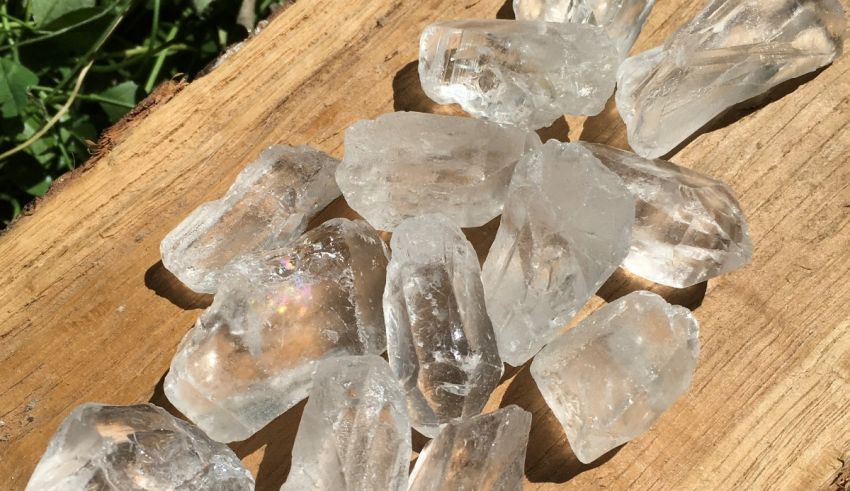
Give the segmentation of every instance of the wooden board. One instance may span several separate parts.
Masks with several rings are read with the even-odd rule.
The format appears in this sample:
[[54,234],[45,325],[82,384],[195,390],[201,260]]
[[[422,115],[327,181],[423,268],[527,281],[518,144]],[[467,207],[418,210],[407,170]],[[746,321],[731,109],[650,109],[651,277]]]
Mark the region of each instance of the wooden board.
[[[57,424],[78,402],[95,401],[123,404],[151,400],[165,405],[160,383],[176,345],[209,298],[188,293],[161,265],[157,248],[162,237],[198,204],[221,195],[240,169],[270,143],[310,144],[340,157],[343,130],[354,121],[397,109],[456,111],[429,103],[418,88],[414,62],[420,28],[436,18],[489,18],[511,12],[500,0],[441,0],[342,2],[331,0],[299,0],[209,74],[186,86],[168,85],[104,140],[101,153],[86,166],[61,182],[29,215],[19,220],[0,240],[0,489],[22,489]],[[524,367],[510,372],[489,405],[516,404],[533,411],[534,419],[526,467],[528,489],[816,489],[834,482],[850,450],[850,223],[850,55],[832,66],[772,95],[773,102],[754,111],[736,111],[674,156],[673,160],[724,179],[735,188],[749,217],[755,245],[755,262],[744,270],[684,291],[655,288],[669,298],[695,308],[702,325],[702,354],[693,388],[646,434],[589,466],[579,465]],[[290,449],[303,403],[248,441],[232,446],[259,477],[259,489],[275,489],[286,478]],[[657,45],[705,2],[659,1],[638,43],[637,51]],[[625,146],[624,128],[612,106],[599,117],[568,119],[570,137]],[[592,302],[592,308],[646,284],[619,272]],[[493,236],[495,224],[469,233],[482,255]],[[568,126],[562,121],[547,133],[564,139]],[[340,201],[323,216],[351,213]]]

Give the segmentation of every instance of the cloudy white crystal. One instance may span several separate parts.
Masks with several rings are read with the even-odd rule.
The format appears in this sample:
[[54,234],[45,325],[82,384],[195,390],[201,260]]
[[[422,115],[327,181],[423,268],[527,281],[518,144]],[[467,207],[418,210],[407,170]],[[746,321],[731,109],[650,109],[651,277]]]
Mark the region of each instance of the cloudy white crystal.
[[687,308],[668,304],[662,297],[650,292],[638,291],[625,296],[601,308],[541,350],[532,363],[531,373],[545,400],[563,427],[576,457],[583,463],[590,463],[610,450],[641,435],[685,392],[691,384],[699,353],[698,322]]
[[292,469],[281,491],[319,490],[349,491],[402,491],[406,489],[411,448],[411,434],[404,392],[384,359],[374,355],[331,358],[321,362],[313,379],[313,386],[301,420],[292,453]]
[[27,491],[81,491],[85,490],[128,491],[146,490],[153,491],[185,490],[236,491],[254,491],[254,480],[233,452],[226,445],[213,441],[196,427],[172,416],[162,409],[151,404],[128,406],[113,406],[91,403],[87,403],[76,407],[59,426],[37,466],[27,486]]
[[722,182],[700,173],[662,160],[652,160],[605,145],[580,143],[607,167],[618,175],[637,200],[635,223],[629,253],[623,263],[624,268],[649,280],[672,287],[684,288],[745,266],[752,260],[752,246],[745,217],[731,189]]
[[485,309],[478,259],[474,250],[459,228],[446,217],[439,215],[428,215],[406,220],[396,228],[391,241],[393,256],[387,269],[387,281],[383,299],[389,362],[395,374],[405,387],[412,425],[425,436],[435,436],[440,426],[450,421],[473,416],[479,413],[499,381],[503,370],[491,324]]
[[470,114],[482,119],[535,129],[548,126],[564,114],[593,115],[600,113],[615,88],[615,74],[619,59],[615,46],[601,28],[589,25],[507,20],[459,20],[434,23],[425,28],[420,39],[419,72],[422,88],[429,97],[440,104],[457,103]]
[[655,0],[513,0],[514,11],[517,20],[532,20],[552,22],[563,22],[589,24],[601,27],[616,45],[621,58],[626,56],[640,33],[644,23],[654,5]]
[[464,491],[490,490],[497,491],[519,491],[522,486],[527,446],[532,417],[530,413],[514,405],[510,405],[494,412],[477,416],[467,420],[447,424],[433,441],[428,444],[419,456],[411,475],[409,491],[439,491],[443,490]]
[[482,279],[486,296],[488,312],[493,323],[502,360],[517,367],[529,359],[570,321],[627,256],[635,212],[634,199],[617,176],[604,167],[588,150],[579,145],[550,140],[537,151],[527,154],[518,165],[511,184],[500,226],[483,268]]
[[381,305],[388,251],[375,230],[363,221],[333,219],[310,231],[285,248],[261,253],[233,264],[224,278],[212,305],[201,315],[194,328],[187,333],[177,351],[165,380],[165,393],[173,405],[217,441],[244,440],[308,395],[317,361],[334,356],[384,352],[386,341]]
[[846,30],[846,20],[840,3],[836,0],[714,0],[661,46],[627,59],[621,66],[618,74],[617,107],[627,126],[630,146],[640,155],[650,158],[666,155],[693,134],[731,106],[751,99],[785,81],[798,77],[830,63],[841,54]]
[[508,184],[515,165],[527,148],[540,141],[536,134],[516,128],[506,127],[469,118],[409,112],[395,112],[355,123],[346,131],[344,160],[337,171],[336,179],[349,205],[378,229],[392,231],[404,218],[439,212],[451,218],[462,227],[473,227],[483,225],[501,213]]
[[334,173],[338,164],[337,160],[308,146],[292,147],[285,145],[274,145],[263,151],[258,159],[243,170],[222,199],[205,203],[197,208],[163,239],[160,247],[163,265],[192,290],[205,293],[214,293],[218,287],[219,277],[227,264],[240,255],[283,246],[303,233],[310,218],[341,194],[334,180]]

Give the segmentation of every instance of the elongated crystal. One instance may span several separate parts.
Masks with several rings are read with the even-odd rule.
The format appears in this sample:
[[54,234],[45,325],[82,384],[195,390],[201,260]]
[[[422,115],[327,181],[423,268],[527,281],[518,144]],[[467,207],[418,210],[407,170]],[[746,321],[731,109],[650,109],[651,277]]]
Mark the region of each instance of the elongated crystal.
[[752,258],[752,246],[745,217],[731,189],[723,183],[708,176],[666,161],[645,159],[635,154],[604,145],[583,143],[606,167],[618,175],[637,200],[636,215],[629,253],[622,265],[625,269],[657,283],[679,288],[687,287],[748,265]]
[[494,242],[484,264],[482,275],[488,313],[493,323],[502,360],[517,367],[530,359],[568,323],[616,269],[627,255],[635,211],[634,199],[616,175],[607,169],[586,149],[579,145],[550,140],[537,151],[527,154],[518,165],[511,184],[503,216]]
[[639,291],[625,296],[601,308],[541,350],[532,363],[531,373],[546,402],[564,428],[572,450],[581,462],[590,463],[610,450],[641,435],[685,392],[691,384],[699,353],[698,324],[692,313],[684,307],[670,305],[661,297],[651,292]]
[[784,82],[825,66],[841,54],[846,31],[846,18],[838,0],[712,0],[709,5],[658,47],[627,59],[621,66],[618,74],[617,107],[627,126],[629,143],[638,154],[650,158],[666,155],[694,133],[733,105],[749,100]]
[[446,217],[439,215],[426,215],[406,220],[396,228],[391,241],[393,256],[387,269],[387,281],[383,299],[390,366],[405,388],[412,425],[425,436],[435,436],[441,425],[450,421],[473,416],[479,413],[499,381],[503,369],[491,324],[486,312],[478,262],[476,253],[459,228]]
[[155,405],[112,406],[93,403],[87,403],[76,407],[65,419],[52,437],[27,486],[27,491],[72,491],[95,490],[112,491],[143,490],[158,491],[167,490],[254,491],[254,480],[233,452],[225,445],[212,440],[196,427],[172,416]]
[[217,289],[221,273],[234,258],[244,254],[281,247],[298,237],[305,229],[310,218],[341,194],[334,180],[334,173],[338,164],[337,160],[310,147],[292,147],[285,145],[274,145],[261,153],[260,157],[242,171],[222,199],[205,203],[196,209],[162,240],[161,248],[162,264],[193,291],[213,294]]
[[429,97],[440,104],[457,103],[470,114],[482,119],[535,129],[550,125],[564,114],[594,115],[601,112],[614,89],[619,56],[613,43],[601,28],[589,25],[505,20],[460,20],[434,23],[425,28],[420,39],[419,71],[422,88]]
[[244,440],[308,395],[317,362],[325,358],[350,354],[383,353],[386,343],[381,304],[387,260],[386,248],[374,229],[362,221],[333,219],[310,231],[285,248],[262,253],[232,265],[211,305],[184,338],[173,360],[165,381],[165,394],[177,408],[217,441]]

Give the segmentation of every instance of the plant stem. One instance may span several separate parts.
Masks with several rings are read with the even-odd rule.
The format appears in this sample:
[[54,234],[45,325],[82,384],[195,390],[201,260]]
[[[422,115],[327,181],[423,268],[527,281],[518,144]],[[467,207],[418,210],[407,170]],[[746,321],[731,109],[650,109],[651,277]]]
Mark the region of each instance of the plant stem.
[[[149,94],[153,89],[165,59],[169,53],[168,46],[166,49],[162,50],[157,56],[154,66],[149,76],[144,88],[145,92]],[[174,40],[178,32],[178,25],[176,24],[171,28],[166,37],[165,43],[167,44]]]
[[12,51],[13,58],[16,62],[20,63],[19,53],[8,21],[7,14],[7,6],[5,3],[2,5],[0,5],[0,14],[2,14],[2,23],[4,28],[7,33],[8,37],[9,46]]

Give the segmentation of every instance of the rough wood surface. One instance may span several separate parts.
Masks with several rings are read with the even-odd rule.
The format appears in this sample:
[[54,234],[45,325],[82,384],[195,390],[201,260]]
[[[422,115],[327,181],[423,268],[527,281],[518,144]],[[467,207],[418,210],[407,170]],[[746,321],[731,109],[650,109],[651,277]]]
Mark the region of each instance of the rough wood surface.
[[[158,245],[163,236],[199,203],[219,196],[242,167],[270,143],[310,144],[340,156],[343,129],[356,120],[397,109],[457,111],[428,103],[418,87],[413,64],[419,30],[432,19],[505,16],[511,10],[499,0],[442,0],[343,2],[328,0],[300,0],[208,75],[151,103],[145,112],[113,133],[98,160],[68,179],[0,239],[0,489],[22,489],[60,419],[78,402],[97,401],[122,404],[151,400],[165,405],[160,383],[176,345],[209,298],[190,294],[159,264]],[[534,421],[526,466],[528,489],[584,488],[637,489],[816,489],[842,483],[839,471],[850,450],[850,216],[850,55],[830,67],[774,93],[766,107],[738,110],[687,145],[671,159],[726,180],[737,191],[748,214],[756,248],[754,264],[742,271],[685,291],[654,289],[695,309],[702,326],[702,352],[694,386],[648,433],[588,467],[577,463],[550,411],[546,408],[525,367],[510,372],[489,405],[516,403],[534,412]],[[288,469],[289,452],[303,403],[249,440],[233,447],[259,477],[259,489],[277,489]],[[612,106],[603,115],[587,119],[571,118],[548,130],[550,136],[569,137],[625,145],[624,128]],[[657,44],[705,3],[671,0],[658,3],[635,49],[642,50]],[[646,285],[620,272],[605,285],[591,307]],[[469,233],[482,254],[492,238],[495,223]],[[339,201],[324,216],[352,213]]]

